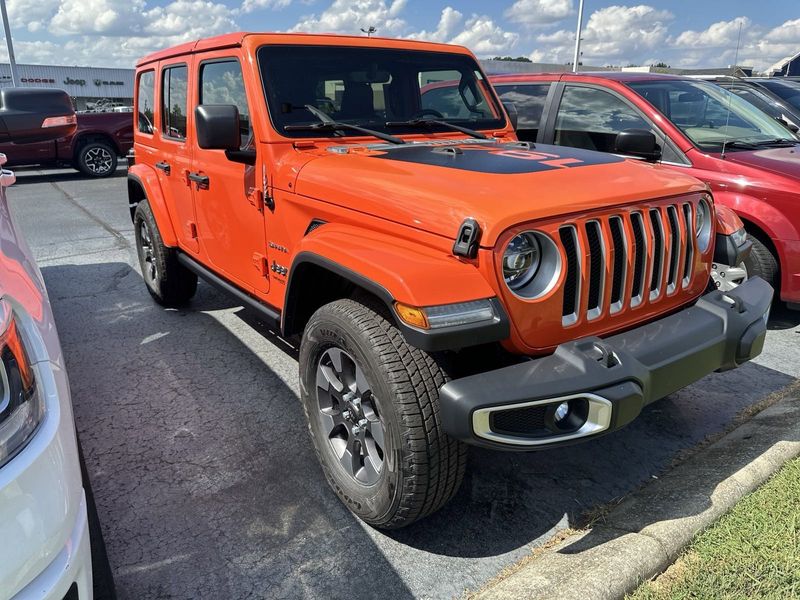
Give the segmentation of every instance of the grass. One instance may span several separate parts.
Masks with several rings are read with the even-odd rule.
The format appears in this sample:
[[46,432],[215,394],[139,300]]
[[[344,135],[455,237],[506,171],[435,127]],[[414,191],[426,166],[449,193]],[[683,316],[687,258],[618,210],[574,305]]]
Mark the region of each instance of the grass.
[[800,599],[800,458],[789,462],[764,486],[744,498],[727,514],[714,525],[699,535],[681,558],[659,577],[641,586],[626,600],[726,599],[758,599],[781,600]]

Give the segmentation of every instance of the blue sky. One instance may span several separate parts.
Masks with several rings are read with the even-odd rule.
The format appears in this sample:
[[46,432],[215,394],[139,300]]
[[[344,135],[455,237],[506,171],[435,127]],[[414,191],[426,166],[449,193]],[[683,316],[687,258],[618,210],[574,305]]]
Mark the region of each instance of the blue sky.
[[[537,62],[563,63],[571,60],[578,0],[474,0],[464,1],[414,0],[7,0],[18,62],[104,66],[131,66],[139,56],[162,47],[224,32],[242,30],[358,33],[361,27],[376,26],[380,35],[465,44],[481,57],[500,55],[526,56]],[[743,36],[738,62],[764,69],[785,56],[800,52],[800,2],[793,0],[744,1],[682,0],[619,3],[587,0],[584,19],[583,63],[597,65],[646,64],[662,60],[674,66],[726,66],[732,63],[740,24]]]

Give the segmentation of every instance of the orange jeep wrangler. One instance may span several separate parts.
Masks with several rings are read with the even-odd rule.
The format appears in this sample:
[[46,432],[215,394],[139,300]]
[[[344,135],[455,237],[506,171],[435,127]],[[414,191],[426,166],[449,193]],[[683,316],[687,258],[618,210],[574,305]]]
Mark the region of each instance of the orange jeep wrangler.
[[[517,142],[510,118],[472,54],[464,48],[423,42],[359,37],[237,33],[186,44],[149,55],[138,62],[136,76],[135,164],[129,168],[128,193],[142,275],[152,298],[166,306],[185,304],[196,291],[198,276],[235,296],[290,340],[299,338],[300,391],[310,433],[326,478],[341,500],[366,523],[387,528],[404,526],[437,510],[454,495],[464,475],[467,443],[505,451],[550,448],[596,437],[627,425],[647,405],[715,371],[734,368],[761,352],[773,289],[757,277],[724,294],[708,285],[715,238],[736,228],[719,229],[711,194],[698,180],[652,164],[579,149]],[[440,81],[458,81],[440,94],[420,94],[423,88]],[[642,131],[628,131],[619,144],[642,144]]]

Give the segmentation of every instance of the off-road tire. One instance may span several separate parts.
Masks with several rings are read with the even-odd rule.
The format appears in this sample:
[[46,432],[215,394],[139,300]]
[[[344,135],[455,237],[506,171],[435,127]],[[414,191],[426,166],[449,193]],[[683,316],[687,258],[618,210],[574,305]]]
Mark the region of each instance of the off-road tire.
[[90,177],[97,178],[102,178],[111,176],[116,172],[118,161],[117,152],[108,142],[100,141],[89,141],[80,146],[76,154],[75,161],[76,168],[84,174]]
[[778,296],[779,282],[779,264],[776,258],[768,247],[757,238],[750,236],[752,243],[752,249],[749,255],[744,261],[749,277],[757,276],[762,278],[776,290],[776,299]]
[[[345,298],[323,306],[313,314],[304,331],[299,354],[301,398],[315,450],[328,483],[346,506],[357,516],[372,526],[387,529],[403,527],[431,514],[448,502],[459,488],[466,468],[466,446],[443,432],[439,411],[438,390],[449,378],[433,356],[407,344],[399,330],[375,304]],[[326,351],[332,347],[343,350],[355,359],[374,393],[374,402],[384,425],[386,446],[378,481],[370,486],[363,485],[344,469],[337,458],[319,416],[317,369]]]
[[[137,206],[134,216],[134,232],[141,273],[148,291],[155,301],[164,306],[173,307],[185,304],[194,296],[197,288],[197,275],[179,263],[175,249],[164,245],[158,228],[147,200],[143,200]],[[148,235],[144,235],[145,230]]]

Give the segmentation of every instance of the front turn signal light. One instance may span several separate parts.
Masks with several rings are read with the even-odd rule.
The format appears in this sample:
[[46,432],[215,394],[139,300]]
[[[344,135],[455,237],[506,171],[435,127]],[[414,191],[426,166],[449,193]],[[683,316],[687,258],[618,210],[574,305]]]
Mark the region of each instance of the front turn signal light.
[[404,304],[399,302],[395,302],[395,309],[398,316],[403,322],[411,326],[421,329],[429,329],[429,323],[424,309]]

